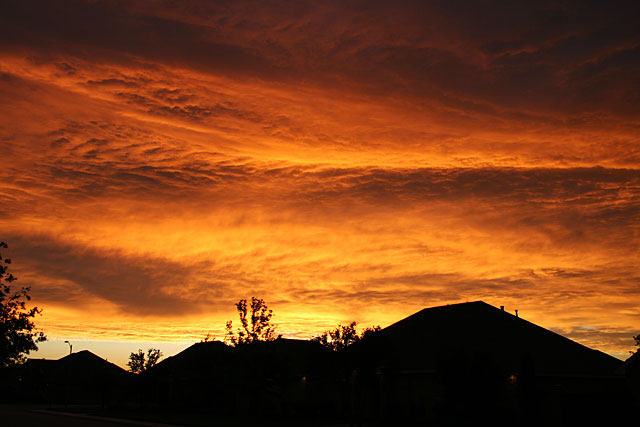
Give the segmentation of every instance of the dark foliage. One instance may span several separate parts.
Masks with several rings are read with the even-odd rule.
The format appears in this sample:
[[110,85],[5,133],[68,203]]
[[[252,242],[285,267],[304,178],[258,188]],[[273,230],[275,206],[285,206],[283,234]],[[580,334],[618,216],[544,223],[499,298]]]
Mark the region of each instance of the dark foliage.
[[137,353],[131,353],[129,357],[130,361],[126,364],[129,366],[129,370],[134,373],[140,373],[145,371],[154,366],[159,360],[163,356],[162,352],[158,349],[148,348],[146,355],[141,348]]
[[227,334],[224,341],[233,346],[241,344],[246,344],[258,341],[272,341],[277,338],[275,332],[277,325],[271,323],[271,319],[273,315],[272,310],[267,307],[267,305],[263,299],[252,297],[250,306],[247,306],[247,299],[242,299],[236,303],[236,307],[242,328],[238,328],[235,333],[233,329],[233,325],[231,320],[226,323]]
[[215,336],[213,336],[210,332],[199,342],[211,342],[215,341]]
[[359,334],[357,333],[356,328],[357,323],[354,321],[347,325],[338,325],[335,329],[325,331],[320,335],[312,338],[311,341],[317,342],[326,347],[335,351],[343,349],[350,345],[374,334],[381,330],[380,326],[369,327],[365,329]]
[[[3,367],[24,362],[28,353],[37,349],[37,343],[46,341],[46,336],[41,332],[34,332],[35,326],[32,319],[42,311],[37,307],[27,308],[26,304],[30,300],[29,287],[24,287],[17,291],[12,291],[11,284],[18,279],[8,271],[8,267],[11,263],[11,259],[3,259],[0,254],[0,367]],[[8,248],[6,242],[0,242],[0,248]]]

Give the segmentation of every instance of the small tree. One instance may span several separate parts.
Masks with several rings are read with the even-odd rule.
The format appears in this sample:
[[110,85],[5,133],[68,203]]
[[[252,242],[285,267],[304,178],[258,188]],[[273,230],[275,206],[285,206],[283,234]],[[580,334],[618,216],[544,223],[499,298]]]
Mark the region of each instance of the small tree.
[[277,325],[271,324],[271,319],[273,315],[272,310],[268,308],[264,300],[252,297],[250,306],[248,308],[246,299],[239,300],[236,306],[242,328],[238,328],[235,333],[233,329],[233,324],[231,320],[226,323],[226,327],[227,333],[225,338],[225,342],[233,346],[250,343],[257,341],[271,341],[276,338],[275,333]]
[[129,357],[129,362],[127,363],[130,371],[137,374],[145,371],[154,366],[159,360],[163,356],[162,352],[158,349],[148,348],[146,355],[141,348],[137,353],[131,353]]
[[[12,294],[11,285],[17,278],[8,272],[8,267],[11,263],[11,259],[3,259],[0,253],[0,367],[24,362],[28,353],[33,350],[37,350],[37,343],[46,341],[46,336],[41,332],[34,332],[35,325],[31,319],[42,312],[38,307],[26,308],[26,302],[30,300],[29,287],[24,287]],[[0,248],[9,248],[5,242],[0,242]]]
[[215,341],[215,336],[208,332],[206,336],[204,337],[203,338],[200,342],[211,342]]
[[376,325],[372,327],[368,327],[363,330],[360,336],[361,340],[368,337],[373,336],[373,335],[381,330],[381,327],[378,325]]
[[357,323],[353,321],[347,326],[339,324],[335,329],[324,331],[321,335],[313,337],[311,341],[317,342],[335,351],[341,350],[352,344],[372,335],[380,330],[380,326],[369,327],[364,329],[359,336],[356,330]]
[[[637,346],[636,352],[640,352],[640,334],[637,334],[639,335],[633,336],[633,338],[635,342],[635,346]],[[634,352],[629,352],[632,354],[634,354]]]

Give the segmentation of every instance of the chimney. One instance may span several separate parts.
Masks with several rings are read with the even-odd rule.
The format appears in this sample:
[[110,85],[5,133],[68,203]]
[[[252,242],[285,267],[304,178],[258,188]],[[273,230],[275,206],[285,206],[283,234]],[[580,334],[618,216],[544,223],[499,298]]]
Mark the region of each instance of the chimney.
[[515,313],[516,317],[520,317],[518,315],[518,311],[516,308]]
[[500,306],[501,311],[504,311],[504,306]]

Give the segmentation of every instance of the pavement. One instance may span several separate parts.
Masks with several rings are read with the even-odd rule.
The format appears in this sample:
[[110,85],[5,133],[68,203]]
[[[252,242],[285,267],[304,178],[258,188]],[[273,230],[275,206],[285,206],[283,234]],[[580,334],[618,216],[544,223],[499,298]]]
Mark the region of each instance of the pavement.
[[[48,405],[18,405],[0,404],[0,427],[120,427],[135,426],[158,427],[184,427],[183,425],[156,423],[156,422],[139,421],[116,418],[104,417],[74,412],[66,412],[58,410],[51,410]],[[348,423],[347,424],[329,425],[321,427],[349,427]]]
[[159,427],[183,427],[172,424],[166,424],[93,416],[85,414],[62,412],[49,410],[42,406],[0,405],[0,425],[3,427],[117,427],[136,426]]

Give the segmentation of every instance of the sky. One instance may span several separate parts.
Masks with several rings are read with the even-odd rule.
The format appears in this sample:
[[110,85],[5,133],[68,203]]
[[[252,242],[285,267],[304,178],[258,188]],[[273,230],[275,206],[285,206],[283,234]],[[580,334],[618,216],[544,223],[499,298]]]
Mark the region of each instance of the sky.
[[308,338],[342,322],[386,326],[423,308],[480,299],[586,345],[626,359],[640,328],[640,12],[638,2],[388,1],[50,1],[3,1],[0,10],[0,239],[8,243],[16,285],[31,286],[32,303],[44,310],[35,323],[50,337],[35,357],[62,357],[69,349],[65,340],[124,366],[129,352],[153,346],[170,355],[210,334],[223,340],[225,321],[237,318],[234,305],[240,298],[262,297],[273,310],[279,333],[288,338]]

